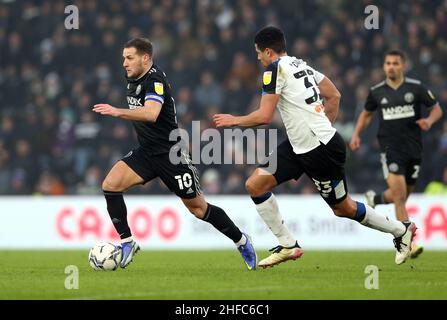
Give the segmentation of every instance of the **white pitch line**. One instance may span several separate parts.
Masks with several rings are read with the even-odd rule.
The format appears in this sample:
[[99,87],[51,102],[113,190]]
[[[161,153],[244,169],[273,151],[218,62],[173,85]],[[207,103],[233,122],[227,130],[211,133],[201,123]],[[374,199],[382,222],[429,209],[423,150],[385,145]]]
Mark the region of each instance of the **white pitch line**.
[[130,298],[136,298],[141,297],[154,296],[162,294],[175,294],[196,293],[200,293],[231,292],[239,292],[250,291],[265,290],[283,288],[279,286],[265,286],[261,287],[241,288],[216,289],[208,290],[172,290],[168,291],[146,292],[141,292],[127,293],[104,295],[99,295],[87,297],[77,297],[66,299],[62,300],[92,300],[99,299]]

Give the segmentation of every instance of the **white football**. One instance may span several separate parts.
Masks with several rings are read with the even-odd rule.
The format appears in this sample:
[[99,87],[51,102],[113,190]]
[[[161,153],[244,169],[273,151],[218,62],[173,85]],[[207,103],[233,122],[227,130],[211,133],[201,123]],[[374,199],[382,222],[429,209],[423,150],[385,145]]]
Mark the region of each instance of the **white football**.
[[119,266],[122,256],[122,251],[120,246],[116,246],[109,242],[99,242],[90,250],[88,259],[91,267],[95,270],[112,271],[116,270]]

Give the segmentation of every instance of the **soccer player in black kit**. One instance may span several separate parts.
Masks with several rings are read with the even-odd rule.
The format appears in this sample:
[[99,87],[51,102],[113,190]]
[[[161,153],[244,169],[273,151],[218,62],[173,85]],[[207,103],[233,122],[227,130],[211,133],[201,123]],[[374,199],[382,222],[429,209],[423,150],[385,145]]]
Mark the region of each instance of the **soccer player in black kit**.
[[[422,154],[422,144],[421,131],[428,131],[434,123],[442,117],[442,110],[431,91],[425,88],[419,80],[412,79],[404,76],[406,68],[406,58],[404,52],[397,50],[392,50],[385,55],[384,68],[386,79],[371,88],[364,109],[359,116],[350,144],[351,150],[356,151],[360,146],[360,134],[370,123],[375,111],[379,111],[380,122],[378,138],[381,149],[381,157],[385,179],[387,180],[388,189],[378,194],[371,190],[366,193],[367,203],[373,207],[379,204],[395,203],[396,218],[401,221],[410,221],[405,205],[408,198],[414,188],[420,169]],[[411,257],[415,258],[421,253],[423,248],[412,243]],[[397,247],[396,263],[400,264],[403,258]],[[430,109],[427,118],[422,118],[423,107]]]
[[103,182],[102,187],[107,204],[107,209],[114,226],[121,238],[122,256],[121,267],[125,268],[132,260],[139,247],[133,239],[127,220],[127,211],[123,196],[124,191],[136,185],[143,184],[159,176],[167,187],[179,197],[192,214],[198,218],[210,223],[218,230],[233,241],[241,254],[248,269],[255,270],[257,265],[257,257],[248,235],[241,232],[238,228],[222,209],[206,202],[200,188],[198,172],[191,162],[189,154],[182,152],[181,157],[182,161],[177,164],[171,163],[169,155],[170,149],[178,142],[169,140],[170,132],[178,128],[174,101],[170,85],[165,74],[158,66],[153,63],[153,48],[151,42],[145,38],[135,38],[126,43],[123,50],[123,65],[127,74],[127,95],[128,109],[114,107],[107,104],[95,104],[93,111],[103,115],[107,115],[132,121],[137,134],[140,146],[130,152],[113,166]]

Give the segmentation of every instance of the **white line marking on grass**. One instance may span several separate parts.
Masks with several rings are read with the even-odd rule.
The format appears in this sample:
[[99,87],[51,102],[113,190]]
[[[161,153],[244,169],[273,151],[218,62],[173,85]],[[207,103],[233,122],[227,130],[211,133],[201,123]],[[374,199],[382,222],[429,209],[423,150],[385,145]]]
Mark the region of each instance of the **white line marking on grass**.
[[133,298],[143,297],[156,296],[162,294],[177,294],[200,293],[207,293],[230,292],[240,292],[249,291],[268,290],[282,288],[281,286],[261,286],[263,287],[240,288],[215,289],[209,290],[168,290],[152,292],[143,292],[123,293],[111,294],[90,296],[84,297],[76,297],[62,300],[91,300],[100,299],[98,300],[107,299]]

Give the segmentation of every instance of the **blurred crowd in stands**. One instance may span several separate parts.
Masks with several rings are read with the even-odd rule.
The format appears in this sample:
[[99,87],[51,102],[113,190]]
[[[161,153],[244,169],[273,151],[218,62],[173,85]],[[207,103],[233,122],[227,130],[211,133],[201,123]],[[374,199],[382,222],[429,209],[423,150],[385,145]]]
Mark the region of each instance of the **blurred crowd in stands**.
[[[262,67],[256,59],[253,38],[257,30],[266,25],[280,26],[286,33],[288,54],[301,58],[332,79],[342,94],[340,112],[335,126],[348,143],[358,115],[362,110],[369,88],[384,79],[382,68],[383,54],[389,49],[400,48],[408,54],[408,76],[419,79],[434,93],[444,111],[447,105],[447,0],[374,1],[379,9],[379,30],[369,30],[364,27],[365,7],[372,1],[326,0],[169,0],[145,1],[95,0],[71,1],[79,10],[79,29],[67,30],[64,26],[66,1],[0,0],[0,194],[9,195],[37,194],[44,195],[79,194],[100,194],[102,180],[113,164],[137,145],[132,126],[128,121],[94,114],[91,110],[95,103],[106,103],[126,108],[125,81],[122,65],[122,46],[129,38],[146,36],[154,43],[155,63],[165,70],[173,88],[180,127],[190,131],[192,120],[200,120],[201,130],[212,127],[212,115],[216,113],[245,114],[257,108],[260,98]],[[356,154],[348,151],[347,174],[350,192],[360,193],[370,188],[384,189],[384,184],[376,139],[377,125],[376,121],[362,136],[362,147]],[[447,119],[443,118],[424,137],[424,156],[421,174],[415,191],[423,192],[431,181],[447,186]],[[256,166],[252,165],[198,165],[202,175],[202,187],[206,194],[245,194],[244,181]],[[316,193],[316,188],[304,177],[296,181],[291,181],[277,188],[278,193]],[[141,187],[132,189],[132,194],[168,194],[168,190],[157,179]],[[286,136],[277,116],[269,128],[279,128],[279,140]],[[236,148],[233,152],[240,158],[245,148]]]

